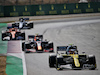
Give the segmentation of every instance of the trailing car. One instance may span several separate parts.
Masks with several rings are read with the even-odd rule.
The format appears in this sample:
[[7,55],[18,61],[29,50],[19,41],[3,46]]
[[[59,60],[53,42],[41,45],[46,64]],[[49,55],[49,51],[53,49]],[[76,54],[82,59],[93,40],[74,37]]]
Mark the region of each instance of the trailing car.
[[[19,22],[12,23],[12,26],[10,27],[21,29],[29,29],[33,28],[34,24],[33,22],[29,22],[25,21],[30,19],[28,18],[19,18]],[[7,28],[9,29],[9,25]]]
[[7,39],[7,41],[12,40],[25,40],[25,32],[21,32],[21,31],[15,28],[10,28],[5,31],[2,31],[2,41],[6,41]]
[[73,69],[86,69],[95,70],[96,68],[96,60],[95,55],[86,55],[84,52],[82,55],[78,54],[77,46],[71,45],[69,46],[58,46],[57,49],[57,53],[55,54],[50,54],[49,57],[49,67],[52,68],[50,67],[54,67],[58,70],[61,70],[67,67],[64,66],[69,65],[71,65],[69,66]]
[[53,42],[47,41],[48,40],[43,41],[43,35],[30,35],[28,36],[29,40],[30,41],[24,42],[22,44],[22,50],[26,52],[26,53],[33,52],[33,53],[38,52],[53,52]]

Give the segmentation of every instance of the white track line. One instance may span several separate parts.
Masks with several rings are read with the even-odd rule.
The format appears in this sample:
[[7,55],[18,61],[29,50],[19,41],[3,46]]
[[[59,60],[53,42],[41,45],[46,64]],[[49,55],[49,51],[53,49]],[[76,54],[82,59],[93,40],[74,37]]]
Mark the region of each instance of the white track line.
[[20,46],[21,48],[20,48],[22,52],[22,57],[23,69],[23,75],[27,75],[27,71],[25,58],[24,52],[22,51],[22,41],[20,41]]

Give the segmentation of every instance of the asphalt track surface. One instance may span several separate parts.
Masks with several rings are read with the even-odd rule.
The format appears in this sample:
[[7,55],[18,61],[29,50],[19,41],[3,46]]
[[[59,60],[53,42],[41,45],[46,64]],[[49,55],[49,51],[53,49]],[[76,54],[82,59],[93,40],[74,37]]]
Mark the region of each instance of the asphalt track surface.
[[26,35],[26,41],[28,35],[37,34],[35,33],[43,34],[44,38],[45,39],[53,41],[54,45],[54,50],[56,53],[56,47],[59,46],[65,46],[69,44],[73,44],[78,46],[79,54],[82,54],[82,52],[86,52],[87,55],[92,54],[96,56],[97,65],[97,69],[95,70],[74,70],[66,69],[62,71],[58,71],[54,68],[49,68],[48,59],[50,53],[25,53],[26,64],[27,70],[27,75],[79,75],[100,75],[100,16],[94,17],[88,17],[74,18],[54,20],[52,20],[38,21],[34,22],[34,29],[26,30],[25,29]]

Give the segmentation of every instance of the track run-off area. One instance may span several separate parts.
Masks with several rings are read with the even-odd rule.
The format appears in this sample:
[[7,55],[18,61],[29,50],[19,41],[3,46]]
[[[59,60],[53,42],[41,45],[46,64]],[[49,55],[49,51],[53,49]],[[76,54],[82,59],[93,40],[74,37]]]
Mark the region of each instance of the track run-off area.
[[91,17],[80,17],[68,18],[56,20],[48,20],[38,21],[34,21],[34,28],[29,30],[23,30],[21,31],[25,31],[26,35],[26,42],[28,39],[28,35],[35,35],[37,33],[41,35],[42,33],[44,41],[46,39],[52,41],[53,41],[54,45],[54,50],[56,53],[56,47],[59,46],[67,46],[69,44],[73,44],[77,46],[78,48],[79,54],[82,54],[82,52],[86,52],[87,56],[88,55],[92,54],[96,56],[97,68],[96,70],[73,70],[67,69],[59,71],[58,71],[54,68],[49,68],[48,58],[50,53],[24,53],[25,55],[26,65],[27,71],[27,75],[79,75],[99,75],[100,73],[100,16],[93,16]]

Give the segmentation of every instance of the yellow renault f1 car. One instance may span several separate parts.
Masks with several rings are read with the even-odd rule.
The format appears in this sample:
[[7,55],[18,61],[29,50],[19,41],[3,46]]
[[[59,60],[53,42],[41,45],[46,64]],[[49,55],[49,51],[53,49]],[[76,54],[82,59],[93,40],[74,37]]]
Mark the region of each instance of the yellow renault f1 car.
[[70,65],[71,69],[84,69],[95,70],[96,68],[96,60],[94,55],[86,55],[84,52],[82,55],[78,54],[77,46],[69,45],[71,46],[58,46],[57,49],[57,54],[50,54],[49,57],[49,67],[52,68],[50,67],[54,67],[58,70],[61,70],[65,68],[67,68],[63,66],[68,65]]

